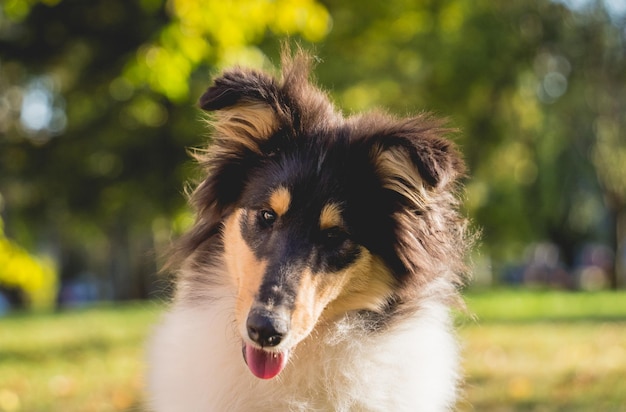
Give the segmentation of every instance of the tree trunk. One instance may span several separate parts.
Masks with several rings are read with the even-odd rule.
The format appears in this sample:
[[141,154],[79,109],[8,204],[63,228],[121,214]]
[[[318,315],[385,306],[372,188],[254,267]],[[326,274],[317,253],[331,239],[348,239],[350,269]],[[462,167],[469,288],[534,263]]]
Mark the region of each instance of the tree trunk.
[[626,278],[626,264],[625,260],[626,250],[626,205],[618,204],[615,213],[615,242],[614,240],[615,250],[614,267],[612,272],[610,275],[610,285],[611,289],[616,290],[622,287],[624,283],[624,279]]
[[113,225],[109,238],[109,262],[108,279],[110,283],[111,296],[109,297],[113,300],[125,300],[129,298],[128,286],[131,281],[131,272],[130,252],[129,250],[130,244],[128,236],[128,228],[121,218]]

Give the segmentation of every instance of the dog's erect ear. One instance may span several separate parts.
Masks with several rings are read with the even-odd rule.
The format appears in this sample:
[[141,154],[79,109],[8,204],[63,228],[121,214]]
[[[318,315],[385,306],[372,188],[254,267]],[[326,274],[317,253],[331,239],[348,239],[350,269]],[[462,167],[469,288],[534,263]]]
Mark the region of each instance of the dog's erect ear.
[[443,122],[426,115],[422,115],[413,118],[397,121],[391,121],[378,118],[379,122],[387,125],[382,129],[373,126],[373,130],[378,130],[372,138],[372,148],[371,153],[379,175],[385,186],[417,204],[423,203],[424,199],[420,199],[420,195],[429,190],[443,189],[463,175],[465,171],[464,163],[454,144],[444,136],[454,130],[443,127]]
[[205,233],[215,233],[223,218],[231,212],[241,193],[245,184],[248,171],[253,168],[259,158],[263,155],[261,147],[277,130],[279,122],[278,117],[280,88],[274,78],[261,72],[238,68],[225,71],[199,99],[199,106],[206,111],[215,112],[209,122],[213,126],[212,141],[209,150],[194,152],[194,157],[204,168],[207,176],[203,182],[198,185],[191,195],[191,203],[196,208],[198,222],[186,237],[189,244],[188,249],[192,250],[207,238]]
[[[465,169],[463,161],[454,144],[445,137],[453,131],[444,127],[443,122],[428,115],[420,115],[413,118],[398,120],[385,115],[371,114],[354,120],[356,128],[364,139],[370,162],[374,165],[374,172],[389,196],[384,198],[393,220],[393,239],[390,246],[394,252],[383,251],[386,256],[395,256],[392,261],[395,275],[401,280],[422,285],[438,276],[456,276],[457,268],[450,272],[449,262],[462,261],[456,257],[463,251],[463,224],[456,212],[458,206],[457,191],[460,187],[457,181],[464,175]],[[417,293],[420,287],[402,289],[408,294]],[[459,265],[458,273],[462,271]]]
[[223,146],[228,150],[243,147],[261,155],[263,143],[269,139],[280,129],[287,136],[294,138],[302,134],[309,134],[335,123],[341,116],[336,113],[326,94],[309,82],[313,59],[308,53],[298,49],[294,54],[286,47],[282,54],[282,71],[279,79],[258,71],[246,69],[232,69],[223,73],[199,99],[199,106],[206,111],[215,112],[215,117],[211,122],[215,130],[214,137],[216,143]]
[[231,144],[238,144],[254,152],[260,153],[259,144],[270,137],[277,130],[279,122],[278,118],[280,109],[279,100],[280,87],[274,78],[257,71],[241,69],[233,69],[223,73],[214,83],[199,99],[199,105],[203,110],[215,112],[215,119],[211,122],[215,130],[215,137],[217,141],[227,141]]
[[214,84],[199,98],[199,104],[202,109],[208,111],[213,111],[223,109],[228,109],[239,104],[254,103],[268,103],[274,100],[278,88],[276,84],[275,79],[261,72],[245,69],[232,69],[223,73],[219,78],[215,79]]

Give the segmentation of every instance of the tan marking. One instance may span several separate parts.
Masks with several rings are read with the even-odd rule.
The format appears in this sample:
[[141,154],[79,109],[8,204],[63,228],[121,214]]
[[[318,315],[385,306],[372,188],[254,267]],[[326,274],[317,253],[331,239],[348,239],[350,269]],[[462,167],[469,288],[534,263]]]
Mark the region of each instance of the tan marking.
[[322,275],[318,274],[314,274],[309,270],[305,270],[301,275],[295,306],[292,315],[291,331],[292,337],[295,341],[299,341],[305,338],[314,328],[318,320],[321,316],[327,304],[337,297],[341,289],[341,285],[345,282],[345,276],[342,274],[333,274],[326,278]]
[[[291,328],[289,340],[294,343],[300,342],[312,331],[320,320],[331,320],[349,311],[364,309],[375,311],[380,311],[392,293],[395,280],[380,258],[374,256],[366,249],[362,248],[360,257],[348,268],[338,273],[316,274],[307,269],[302,272],[294,309],[291,315]],[[224,247],[224,258],[228,272],[237,288],[235,311],[235,318],[240,332],[244,337],[246,333],[246,322],[249,311],[253,305],[267,267],[267,262],[256,258],[242,237],[240,228],[242,219],[255,219],[244,209],[237,209],[225,222],[223,231]]]
[[396,281],[390,271],[379,257],[372,255],[367,249],[361,248],[361,255],[358,260],[345,270],[345,275],[346,279],[344,283],[341,287],[341,291],[333,301],[328,304],[324,313],[325,318],[332,319],[348,311],[365,309],[377,312],[382,310],[388,299],[392,294]]
[[327,203],[322,209],[320,216],[320,222],[319,222],[321,230],[342,226],[344,222],[341,213],[341,207],[336,203]]
[[291,195],[288,189],[281,186],[272,192],[269,199],[269,205],[275,213],[276,212],[279,216],[284,215],[288,210],[290,206],[291,200]]
[[296,299],[296,303],[291,318],[291,338],[297,342],[305,338],[312,330],[319,316],[317,308],[315,296],[315,287],[313,275],[310,270],[307,270],[301,274],[301,278]]
[[344,271],[338,273],[324,274],[314,274],[307,270],[301,276],[295,307],[292,316],[292,338],[296,341],[303,339],[314,329],[318,319],[331,320],[336,318],[349,311],[365,309],[380,312],[391,295],[396,281],[381,259],[373,255],[366,249],[362,248],[360,258]]
[[227,109],[219,110],[216,114],[214,120],[210,121],[214,128],[218,139],[225,139],[237,142],[249,149],[260,154],[259,143],[271,137],[278,127],[278,124],[275,112],[269,105],[262,103],[245,103]]
[[248,218],[245,209],[238,209],[225,221],[223,233],[224,249],[224,258],[227,270],[237,287],[237,296],[235,310],[235,317],[240,329],[245,331],[245,326],[248,313],[260,288],[267,265],[267,261],[259,261],[254,255],[241,235],[240,223],[242,219]]
[[424,209],[429,201],[430,196],[419,173],[411,161],[408,153],[403,149],[389,149],[382,152],[377,153],[376,160],[377,169],[384,179],[383,183],[385,187],[396,192],[411,201],[417,208]]

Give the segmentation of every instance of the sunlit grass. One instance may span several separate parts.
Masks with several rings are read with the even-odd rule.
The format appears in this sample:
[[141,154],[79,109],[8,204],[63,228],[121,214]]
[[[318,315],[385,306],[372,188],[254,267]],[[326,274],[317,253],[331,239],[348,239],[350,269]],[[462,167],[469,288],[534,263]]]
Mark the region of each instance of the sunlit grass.
[[[467,376],[465,400],[459,403],[460,411],[626,411],[626,293],[601,293],[587,294],[556,292],[500,291],[469,293],[467,302],[479,321],[460,321],[459,334],[464,344],[464,365]],[[162,308],[152,302],[121,305],[110,305],[46,315],[14,315],[0,319],[0,412],[75,412],[142,411],[141,392],[143,377],[143,343]]]
[[470,309],[478,316],[479,323],[498,321],[578,321],[606,321],[617,320],[626,321],[626,293],[622,292],[604,291],[589,293],[546,290],[536,290],[520,289],[518,290],[496,290],[474,291],[466,294],[466,300]]
[[626,293],[601,292],[591,294],[558,292],[500,291],[469,294],[468,298],[469,308],[477,314],[478,322],[461,324],[460,334],[465,346],[464,350],[465,368],[468,377],[466,387],[466,401],[460,404],[460,410],[489,411],[626,411],[626,311]]
[[521,410],[546,411],[615,411],[626,410],[626,332],[626,323],[558,323],[498,324],[465,328],[460,332],[465,342],[465,366],[468,377],[466,392],[471,406],[463,404],[463,409],[481,411],[517,411]]
[[153,304],[143,303],[127,306],[109,306],[38,316],[19,315],[0,320],[0,411],[7,412],[25,411],[32,412],[56,411],[73,412],[139,410],[141,388],[143,377],[142,343],[151,325],[155,321],[160,309]]

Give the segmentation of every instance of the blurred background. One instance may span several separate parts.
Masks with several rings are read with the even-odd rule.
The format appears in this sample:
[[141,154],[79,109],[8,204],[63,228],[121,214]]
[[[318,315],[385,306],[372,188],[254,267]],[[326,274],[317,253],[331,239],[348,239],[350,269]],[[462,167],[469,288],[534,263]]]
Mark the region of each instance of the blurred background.
[[482,323],[462,328],[468,360],[467,410],[626,410],[626,331],[626,21],[626,0],[385,0],[0,0],[0,315],[0,398],[0,411],[106,411],[141,410],[141,344],[163,306],[145,299],[164,297],[168,285],[158,273],[161,251],[193,221],[183,195],[185,183],[198,177],[186,149],[206,146],[209,136],[195,102],[217,72],[234,64],[265,68],[277,67],[280,44],[286,37],[314,51],[319,60],[315,78],[346,114],[382,107],[401,116],[428,110],[448,118],[470,169],[465,196],[466,212],[483,235],[474,257],[474,279],[468,293],[469,306]]
[[500,2],[465,0],[419,1],[250,0],[234,1],[166,0],[5,0],[0,8],[0,211],[3,224],[0,247],[0,307],[44,307],[79,304],[86,301],[144,299],[162,290],[156,280],[159,251],[191,221],[183,194],[184,183],[195,177],[186,149],[205,145],[208,137],[195,102],[218,70],[233,63],[265,68],[276,66],[281,39],[288,37],[314,49],[320,61],[315,77],[346,114],[379,106],[401,115],[427,110],[449,118],[449,123],[462,131],[457,137],[470,169],[466,195],[467,213],[482,231],[482,244],[475,256],[475,285],[525,284],[572,289],[616,289],[625,284],[626,188],[626,3],[622,0],[543,0]]

